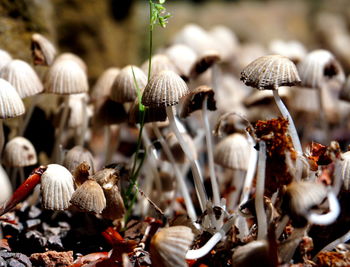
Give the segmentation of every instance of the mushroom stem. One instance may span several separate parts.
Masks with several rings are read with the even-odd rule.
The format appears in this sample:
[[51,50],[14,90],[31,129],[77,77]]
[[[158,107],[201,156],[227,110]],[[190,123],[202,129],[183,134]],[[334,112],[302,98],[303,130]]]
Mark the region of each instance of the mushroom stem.
[[301,157],[303,154],[302,148],[298,134],[292,118],[288,110],[281,99],[278,93],[278,90],[272,90],[275,101],[284,119],[288,120],[289,124],[289,133],[291,137],[294,147],[298,155],[297,154],[296,165],[296,173],[295,175],[296,181],[300,181],[302,173],[302,162],[299,157]]
[[181,193],[184,198],[185,205],[189,216],[192,221],[196,221],[197,217],[195,211],[188,189],[184,181],[180,171],[179,168],[176,163],[173,155],[168,145],[164,139],[156,124],[152,122],[153,130],[165,153],[167,157],[173,166],[177,183],[180,189]]
[[173,111],[172,106],[167,106],[166,108],[166,112],[169,120],[170,126],[175,134],[177,138],[182,149],[190,162],[194,181],[198,194],[200,206],[202,211],[204,211],[206,206],[207,198],[203,182],[203,179],[200,170],[199,166],[198,161],[194,159],[194,155],[193,155],[178,128],[175,121],[175,117]]
[[198,249],[194,250],[189,250],[186,254],[185,258],[187,259],[185,260],[192,260],[200,258],[208,254],[215,246],[226,234],[231,228],[234,223],[236,216],[231,216],[227,222],[223,225],[221,229],[210,238],[205,245]]
[[328,225],[332,223],[336,220],[339,215],[340,211],[340,208],[339,203],[334,192],[330,187],[328,192],[327,197],[329,205],[329,212],[325,214],[319,214],[312,212],[306,215],[307,218],[310,223],[321,225]]
[[64,96],[63,111],[60,120],[59,126],[57,130],[56,131],[56,139],[54,145],[51,160],[52,158],[52,162],[59,163],[61,163],[60,152],[60,145],[62,142],[62,137],[64,128],[68,117],[69,111],[69,107],[68,103],[69,99],[69,95],[65,95],[67,96]]
[[265,210],[264,205],[264,193],[265,179],[266,157],[266,145],[264,141],[260,141],[259,144],[259,151],[258,166],[257,177],[256,188],[255,207],[257,218],[258,231],[257,240],[263,240],[266,238],[267,234],[267,222]]
[[0,158],[2,158],[2,153],[4,146],[5,140],[3,126],[3,121],[4,120],[0,119]]
[[212,188],[213,196],[213,203],[216,207],[220,205],[220,195],[219,188],[217,180],[215,173],[215,169],[213,153],[213,148],[211,134],[209,121],[208,117],[207,102],[208,98],[209,97],[205,96],[202,107],[202,115],[204,124],[206,139],[207,150],[208,162],[210,174],[210,179]]
[[258,156],[258,152],[254,149],[255,143],[253,139],[249,134],[248,136],[248,142],[250,146],[250,150],[249,157],[248,166],[246,174],[242,192],[240,201],[240,205],[241,205],[247,201],[248,201],[253,179],[254,179],[256,168]]
[[85,138],[86,131],[88,127],[88,121],[87,108],[86,99],[84,98],[81,99],[82,103],[82,124],[80,127],[80,132],[77,144],[78,145],[83,147],[84,146]]
[[234,188],[234,191],[230,193],[228,201],[227,210],[230,211],[234,211],[237,206],[237,202],[239,198],[240,194],[241,191],[243,187],[243,183],[246,172],[245,170],[240,170],[236,169],[232,171],[233,173],[233,178],[231,182],[231,188]]

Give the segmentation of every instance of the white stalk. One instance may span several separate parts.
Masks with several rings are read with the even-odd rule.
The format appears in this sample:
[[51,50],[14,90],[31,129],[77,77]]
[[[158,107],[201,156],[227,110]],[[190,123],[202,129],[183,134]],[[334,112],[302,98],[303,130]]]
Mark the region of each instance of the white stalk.
[[241,191],[243,186],[244,180],[245,174],[246,176],[246,171],[242,170],[236,170],[233,170],[233,178],[231,182],[231,187],[234,187],[235,190],[232,192],[230,192],[227,208],[228,211],[234,211],[237,206],[237,202],[239,198],[240,194]]
[[329,205],[329,212],[325,214],[319,214],[312,212],[306,215],[307,218],[310,223],[320,225],[328,225],[332,223],[336,220],[340,213],[340,208],[339,203],[333,190],[329,189],[327,196],[328,201]]
[[69,104],[68,106],[69,99],[69,95],[65,95],[64,98],[63,109],[58,129],[57,129],[55,137],[56,137],[55,143],[53,149],[52,157],[51,158],[53,163],[57,163],[61,162],[60,155],[60,146],[62,142],[63,131],[67,121],[69,112]]
[[213,153],[213,148],[211,134],[209,121],[208,117],[207,104],[208,97],[206,96],[205,96],[202,107],[202,116],[204,124],[206,138],[207,152],[208,162],[210,174],[210,179],[212,188],[213,196],[213,202],[215,206],[219,206],[220,204],[220,195],[219,188],[217,180],[215,173],[215,169]]
[[288,120],[289,124],[289,133],[291,137],[293,144],[294,147],[297,153],[296,168],[296,173],[295,178],[296,176],[296,181],[300,181],[302,173],[302,161],[300,160],[300,156],[301,158],[303,154],[302,148],[298,134],[293,120],[288,110],[281,99],[278,93],[278,90],[273,90],[273,95],[276,103],[284,119]]
[[266,145],[264,141],[260,141],[259,144],[259,152],[258,167],[257,176],[256,189],[255,204],[255,208],[257,216],[257,220],[258,230],[257,240],[265,240],[265,239],[267,235],[267,220],[264,205],[264,193],[265,179],[266,157]]
[[222,228],[209,239],[205,245],[198,249],[194,250],[189,250],[186,254],[185,258],[188,260],[192,260],[200,258],[208,254],[216,245],[226,234],[231,228],[234,223],[236,216],[232,216],[223,226]]
[[82,124],[80,127],[80,133],[79,138],[77,144],[78,145],[83,147],[84,145],[85,139],[85,135],[88,128],[88,123],[87,106],[86,100],[84,97],[81,99],[82,103]]
[[185,204],[187,212],[189,216],[192,221],[196,221],[197,217],[195,211],[188,189],[184,181],[180,171],[177,165],[173,155],[168,145],[164,139],[156,124],[152,122],[153,130],[157,138],[161,145],[164,152],[174,168],[175,176],[178,186],[184,199]]
[[199,201],[201,208],[202,211],[204,211],[206,206],[206,203],[208,199],[205,190],[203,182],[203,179],[200,170],[199,165],[197,160],[195,160],[194,156],[189,148],[182,135],[178,129],[175,121],[175,117],[171,106],[167,106],[169,107],[166,107],[166,112],[169,120],[170,126],[175,134],[177,138],[182,149],[186,155],[191,164],[191,168],[195,185],[197,191],[199,196]]
[[4,146],[5,140],[3,126],[3,121],[4,120],[0,119],[0,160],[2,157],[2,153]]
[[250,146],[249,158],[247,171],[246,174],[242,192],[240,201],[240,205],[248,201],[250,192],[251,190],[252,184],[255,174],[258,157],[258,152],[254,149],[255,143],[252,137],[248,134],[248,142]]

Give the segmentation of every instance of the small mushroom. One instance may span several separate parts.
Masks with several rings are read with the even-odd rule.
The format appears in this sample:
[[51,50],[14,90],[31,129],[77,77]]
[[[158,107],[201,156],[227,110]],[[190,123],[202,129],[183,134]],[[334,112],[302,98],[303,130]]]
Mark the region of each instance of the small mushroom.
[[32,55],[33,61],[35,65],[39,65],[50,66],[53,62],[57,52],[55,47],[54,46],[47,38],[42,35],[38,33],[34,33],[31,38],[31,45]]

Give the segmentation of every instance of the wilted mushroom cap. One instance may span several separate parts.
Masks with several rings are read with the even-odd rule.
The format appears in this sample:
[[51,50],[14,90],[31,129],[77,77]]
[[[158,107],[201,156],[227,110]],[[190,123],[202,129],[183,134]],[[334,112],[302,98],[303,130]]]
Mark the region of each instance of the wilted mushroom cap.
[[54,46],[47,38],[42,35],[38,33],[34,33],[31,38],[31,44],[32,54],[33,60],[35,65],[51,65],[56,55],[56,50]]
[[189,227],[183,226],[173,226],[162,229],[152,237],[150,249],[152,264],[152,266],[161,267],[159,266],[167,267],[171,267],[175,266],[186,267],[187,263],[185,259],[185,256],[191,245],[194,239],[194,235]]
[[103,211],[102,213],[102,217],[106,219],[114,220],[122,218],[124,216],[125,210],[123,199],[121,196],[120,191],[117,185],[116,184],[109,188],[103,188],[106,200],[106,207]]
[[93,101],[97,101],[104,98],[109,96],[110,94],[113,83],[117,75],[119,74],[120,70],[119,68],[111,67],[106,70],[101,74],[96,83],[92,89],[91,96],[91,100]]
[[[135,82],[136,81],[141,94],[147,82],[147,78],[145,74],[141,69],[136,66],[128,65],[120,70],[119,74],[116,77],[113,83],[111,90],[110,97],[113,101],[121,103],[129,102],[133,102],[137,96],[137,88]],[[134,78],[135,74],[135,80]],[[134,75],[133,74],[134,71]]]
[[283,201],[283,206],[288,210],[285,210],[293,215],[294,214],[300,216],[306,216],[311,208],[321,204],[327,195],[327,189],[322,183],[318,183],[303,181],[301,182],[293,182],[287,186],[286,192]]
[[226,168],[242,170],[247,170],[249,158],[250,148],[248,141],[244,135],[238,133],[234,133],[226,137],[217,144],[215,148],[214,155],[214,162]]
[[153,107],[160,107],[173,106],[177,104],[182,97],[188,94],[189,90],[186,84],[179,75],[172,71],[163,71],[155,75],[154,75],[145,88],[142,97],[142,104],[146,106]]
[[183,118],[188,116],[194,111],[202,109],[203,103],[205,99],[206,96],[207,98],[207,109],[210,110],[216,110],[216,102],[214,98],[214,94],[215,94],[212,88],[204,85],[198,87],[193,90],[190,90],[188,95],[184,97],[184,99],[182,103],[182,108],[179,116]]
[[93,179],[98,183],[100,184],[102,188],[110,188],[118,182],[119,176],[118,172],[116,169],[110,168],[104,168],[104,169],[97,171],[92,177],[91,175],[91,179]]
[[247,86],[251,86],[258,89],[262,90],[266,89],[275,90],[282,86],[294,86],[300,84],[300,79],[295,64],[291,60],[286,57],[278,55],[270,55],[264,56],[258,58],[245,67],[241,73],[241,79]]
[[100,126],[115,124],[119,124],[123,122],[127,122],[128,116],[122,103],[119,103],[114,101],[110,99],[105,99],[101,105],[97,110],[94,117],[94,124],[99,127]]
[[342,87],[345,80],[344,72],[339,62],[335,58],[329,51],[320,49],[321,50],[316,50],[308,54],[304,59],[298,66],[299,71],[301,80],[303,85],[307,87],[319,89],[327,83],[333,81],[339,89]]
[[85,162],[90,166],[90,171],[89,169],[90,174],[94,174],[94,160],[93,156],[90,151],[86,149],[81,146],[75,146],[67,152],[64,159],[63,166],[64,166],[72,173],[74,172],[76,168],[80,163]]
[[[164,108],[145,107],[144,112],[145,112],[144,117],[144,123],[155,122],[159,122],[166,121],[167,117],[167,116],[165,108]],[[132,123],[140,123],[141,121],[139,107],[137,99],[136,99],[132,105],[129,111],[129,122]]]
[[106,199],[103,191],[100,185],[94,180],[87,180],[80,186],[76,190],[73,194],[71,198],[70,202],[81,210],[84,211],[93,212],[97,214],[100,214],[106,206]]
[[2,68],[0,73],[0,77],[8,81],[17,91],[21,98],[23,98],[37,94],[41,93],[43,90],[43,86],[38,76],[34,70],[29,64],[24,61],[20,60],[12,60]]
[[47,75],[45,87],[46,92],[50,93],[59,94],[75,94],[88,92],[88,82],[86,73],[79,63],[75,60],[71,59],[63,59],[59,56],[50,67]]
[[37,159],[36,152],[34,147],[30,141],[23,137],[15,137],[6,144],[4,151],[3,159],[5,164],[8,166],[13,167],[22,167],[29,166],[33,165],[37,163]]
[[206,51],[202,55],[201,54],[193,65],[190,71],[190,78],[194,79],[198,77],[199,75],[203,73],[208,69],[213,66],[213,64],[217,62],[221,59],[219,53],[215,50],[210,50]]
[[25,112],[25,108],[22,100],[16,90],[10,83],[5,80],[1,78],[0,79],[0,118],[3,119],[16,117],[21,115]]
[[66,210],[69,206],[69,202],[74,191],[73,177],[71,173],[64,167],[60,165],[56,164],[49,164],[44,172],[41,177],[42,204],[45,209],[56,210]]
[[[153,56],[152,55],[151,74],[152,76],[164,70],[170,70],[176,72],[176,68],[166,55],[161,54],[157,54]],[[147,59],[142,65],[141,68],[144,72],[147,76],[148,74],[148,65],[149,63]]]

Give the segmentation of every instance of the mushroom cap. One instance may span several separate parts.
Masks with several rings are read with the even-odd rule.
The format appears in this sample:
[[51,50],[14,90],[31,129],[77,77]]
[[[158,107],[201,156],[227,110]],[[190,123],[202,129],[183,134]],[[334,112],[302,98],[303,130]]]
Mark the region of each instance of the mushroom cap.
[[[144,117],[144,123],[155,122],[161,122],[166,121],[167,117],[166,110],[165,108],[146,107],[144,111],[145,112]],[[141,120],[140,115],[138,100],[136,99],[132,105],[129,110],[129,122],[132,123],[140,123]]]
[[71,173],[64,167],[60,165],[56,164],[49,164],[44,172],[41,177],[42,203],[42,204],[45,209],[56,210],[66,210],[69,206],[69,202],[74,191],[73,177]]
[[25,108],[22,100],[16,90],[10,83],[5,80],[1,78],[0,79],[0,118],[3,119],[16,117],[21,115],[25,112]]
[[146,86],[142,96],[142,104],[146,106],[153,107],[160,107],[173,106],[177,104],[182,97],[188,94],[189,90],[186,84],[183,80],[179,75],[172,71],[163,71],[154,75]]
[[82,58],[81,58],[75,54],[67,52],[60,54],[56,59],[57,61],[62,60],[71,60],[76,62],[81,68],[82,69],[87,73],[87,66],[85,62],[84,62]]
[[5,164],[8,166],[13,167],[24,167],[33,165],[37,163],[37,158],[35,149],[31,142],[27,139],[23,137],[18,136],[9,141],[6,145],[4,149],[3,159]]
[[10,54],[6,51],[2,49],[0,49],[0,69],[12,60],[12,58]]
[[29,64],[24,61],[20,60],[12,60],[2,68],[0,73],[0,77],[8,81],[16,90],[21,98],[23,98],[41,93],[43,90],[43,86],[41,81],[38,76],[34,70]]
[[64,166],[73,174],[76,168],[80,163],[85,162],[90,166],[89,173],[92,174],[94,173],[94,160],[93,156],[90,151],[86,149],[81,146],[75,146],[67,152],[64,159],[63,166]]
[[88,82],[86,73],[77,60],[71,59],[68,56],[63,58],[61,56],[56,59],[50,67],[46,79],[46,83],[45,88],[46,92],[50,93],[66,95],[67,94],[88,93]]
[[147,83],[147,78],[145,74],[141,69],[136,66],[132,65],[128,65],[120,70],[119,74],[116,77],[111,88],[110,97],[113,101],[121,103],[129,102],[133,102],[137,96],[137,91],[134,79],[133,71],[134,72],[136,81],[139,88],[141,92],[142,92]]
[[124,216],[125,210],[123,199],[121,196],[120,191],[117,185],[116,184],[111,187],[105,186],[103,189],[106,200],[106,207],[103,211],[102,214],[103,218],[113,220],[122,218]]
[[264,56],[258,58],[245,67],[241,73],[241,79],[247,86],[251,86],[258,89],[263,90],[268,89],[272,90],[276,90],[282,86],[292,86],[299,85],[301,81],[296,67],[294,63],[288,58],[284,56],[276,55],[270,55]]
[[[176,72],[177,72],[177,70],[175,66],[166,55],[162,54],[157,54],[153,56],[152,57],[151,72],[151,76],[152,76],[164,70],[170,70]],[[149,61],[147,60],[142,64],[141,68],[144,72],[147,76],[148,74],[148,67]]]
[[93,212],[97,214],[100,214],[106,206],[106,199],[103,191],[100,185],[94,180],[89,180],[85,181],[82,185],[78,187],[72,196],[70,202],[81,210],[84,211]]
[[248,166],[249,157],[250,149],[249,143],[244,135],[237,133],[235,133],[225,137],[216,146],[214,152],[214,159],[215,163],[227,168],[241,170],[247,170]]
[[0,186],[1,190],[0,199],[0,206],[10,199],[10,198],[12,194],[12,188],[10,180],[6,172],[0,164]]
[[31,38],[31,43],[32,55],[34,60],[34,64],[37,65],[51,65],[53,62],[57,52],[54,45],[45,37],[42,35],[38,33],[34,33]]
[[197,56],[195,52],[188,46],[183,44],[174,44],[165,50],[165,53],[168,57],[173,63],[179,71],[181,76],[183,76],[188,77],[192,66],[195,62],[197,58]]
[[108,97],[110,94],[113,83],[118,74],[119,74],[120,70],[119,68],[112,67],[107,69],[99,76],[99,77],[96,83],[92,89],[91,96],[91,101],[95,101]]
[[185,258],[185,256],[191,245],[194,239],[194,235],[189,227],[183,226],[173,226],[171,227],[163,228],[154,235],[151,240],[150,250],[152,263],[152,266],[157,266],[155,267],[163,266],[167,267],[180,266],[186,267],[187,265]]
[[205,85],[203,85],[189,91],[189,94],[185,96],[183,101],[182,104],[182,108],[180,113],[180,117],[184,118],[190,115],[194,111],[202,109],[203,103],[205,99],[206,96],[207,98],[207,109],[210,110],[216,110],[216,102],[214,98],[214,94],[215,94],[212,88]]
[[227,61],[231,59],[233,55],[236,51],[239,44],[238,38],[237,37],[231,29],[226,26],[222,25],[217,25],[210,29],[209,34],[214,41],[215,41],[216,47],[223,61]]
[[335,176],[339,177],[340,176],[343,181],[343,185],[345,190],[349,190],[350,186],[350,151],[348,151],[342,154],[342,160],[337,162],[335,168]]
[[203,73],[211,67],[221,59],[221,58],[219,54],[216,50],[207,50],[202,54],[200,55],[192,66],[189,74],[190,78],[195,79],[201,74]]
[[340,89],[342,87],[345,80],[344,72],[339,62],[335,58],[333,54],[326,50],[319,49],[314,51],[310,52],[298,66],[299,71],[303,86],[319,89],[326,84],[330,82],[334,82],[334,85]]

